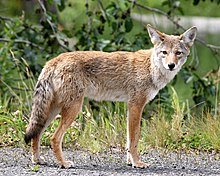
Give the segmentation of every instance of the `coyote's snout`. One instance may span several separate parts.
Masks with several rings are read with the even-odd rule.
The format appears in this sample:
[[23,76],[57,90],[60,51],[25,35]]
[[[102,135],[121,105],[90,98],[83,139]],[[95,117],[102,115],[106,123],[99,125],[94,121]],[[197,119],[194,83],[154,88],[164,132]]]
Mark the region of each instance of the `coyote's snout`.
[[51,60],[46,64],[39,77],[34,92],[32,110],[29,124],[26,130],[25,141],[28,142],[31,140],[32,150],[32,162],[40,162],[39,152],[40,148],[40,140],[43,132],[59,112],[61,116],[60,124],[51,139],[51,144],[56,158],[60,165],[66,168],[71,167],[73,163],[64,159],[62,151],[62,141],[64,133],[74,120],[81,109],[84,97],[86,97],[100,101],[102,100],[119,101],[127,102],[128,106],[127,131],[127,163],[135,167],[147,167],[147,164],[143,163],[139,158],[137,149],[140,131],[140,124],[142,112],[145,105],[147,103],[155,97],[159,90],[163,88],[166,84],[172,80],[185,62],[195,39],[197,30],[194,26],[179,36],[168,35],[161,32],[148,25],[148,32],[154,47],[148,50],[141,50],[134,52],[127,52],[121,51],[108,53],[99,51],[80,51],[64,53]]

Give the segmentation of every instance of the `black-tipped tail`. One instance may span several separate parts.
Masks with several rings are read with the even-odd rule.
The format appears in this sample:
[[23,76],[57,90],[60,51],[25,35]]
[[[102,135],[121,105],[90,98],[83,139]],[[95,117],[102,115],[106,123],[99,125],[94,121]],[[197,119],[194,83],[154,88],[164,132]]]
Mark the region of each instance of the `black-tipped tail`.
[[24,140],[27,145],[31,140],[32,139],[37,136],[40,135],[41,132],[44,126],[44,122],[42,122],[42,124],[39,123],[33,124],[32,123],[28,125],[30,126],[28,127],[24,136]]
[[30,135],[26,133],[24,137],[24,140],[27,145],[31,140],[32,139],[31,135]]
[[29,127],[29,129],[28,127],[24,136],[24,140],[27,145],[31,140],[33,138],[36,136],[37,136],[36,127],[34,129],[32,125],[31,125],[32,128]]
[[49,117],[51,103],[53,100],[54,94],[53,89],[53,85],[51,79],[51,74],[53,74],[51,70],[51,73],[48,73],[48,70],[44,69],[41,74],[35,88],[35,91],[33,97],[33,101],[31,114],[30,121],[25,134],[24,139],[25,142],[28,143],[34,138],[39,136],[42,132]]

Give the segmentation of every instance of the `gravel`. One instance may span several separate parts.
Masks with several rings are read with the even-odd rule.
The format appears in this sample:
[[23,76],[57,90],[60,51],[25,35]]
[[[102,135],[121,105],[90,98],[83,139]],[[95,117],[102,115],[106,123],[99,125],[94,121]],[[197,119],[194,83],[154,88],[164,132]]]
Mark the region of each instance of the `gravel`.
[[126,165],[125,161],[126,155],[124,152],[120,152],[116,150],[112,150],[107,152],[92,154],[86,151],[74,151],[71,149],[64,149],[64,153],[67,158],[74,161],[74,167],[69,169],[65,169],[59,168],[55,161],[52,151],[48,148],[42,148],[42,155],[46,161],[44,165],[35,165],[31,163],[30,157],[31,155],[29,149],[15,148],[0,148],[0,176],[31,175],[51,176],[68,175],[83,175],[96,176],[101,175],[105,176],[114,175],[119,176],[127,175],[125,176],[134,175],[162,175],[166,176],[177,175],[220,175],[220,162],[218,154],[212,153],[201,153],[197,154],[195,153],[175,152],[160,150],[153,149],[149,149],[147,153],[142,153],[141,157],[143,161],[147,162],[150,164],[149,168],[143,169],[132,168],[132,167]]

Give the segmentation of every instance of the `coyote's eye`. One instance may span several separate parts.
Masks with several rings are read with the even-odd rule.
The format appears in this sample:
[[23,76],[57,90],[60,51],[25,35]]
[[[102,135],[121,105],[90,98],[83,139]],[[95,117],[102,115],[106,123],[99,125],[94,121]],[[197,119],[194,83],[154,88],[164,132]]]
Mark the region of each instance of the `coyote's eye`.
[[167,55],[167,51],[160,51],[165,55]]
[[183,53],[179,51],[178,52],[177,50],[176,55],[181,55]]

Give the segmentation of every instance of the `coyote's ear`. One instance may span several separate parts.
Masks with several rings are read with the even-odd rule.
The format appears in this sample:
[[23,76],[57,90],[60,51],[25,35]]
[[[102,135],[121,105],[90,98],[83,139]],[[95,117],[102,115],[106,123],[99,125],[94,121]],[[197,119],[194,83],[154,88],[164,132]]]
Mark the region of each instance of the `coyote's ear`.
[[196,37],[197,32],[197,28],[195,26],[193,27],[192,27],[186,31],[180,36],[184,43],[190,47],[192,46],[194,41]]
[[164,34],[154,28],[149,24],[148,23],[147,28],[148,32],[151,39],[151,41],[154,45],[158,43],[159,43],[164,40]]

